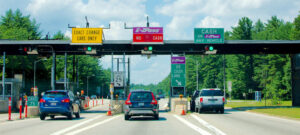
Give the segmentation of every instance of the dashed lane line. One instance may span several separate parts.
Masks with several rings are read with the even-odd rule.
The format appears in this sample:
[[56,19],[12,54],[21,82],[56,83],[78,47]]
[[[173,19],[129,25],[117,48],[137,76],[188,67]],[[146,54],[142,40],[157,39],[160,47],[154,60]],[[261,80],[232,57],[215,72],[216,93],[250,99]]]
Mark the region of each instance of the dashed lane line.
[[65,134],[68,135],[74,135],[89,129],[92,128],[93,128],[97,126],[101,125],[110,121],[119,117],[121,116],[119,114],[118,116],[114,116],[110,118],[106,119],[102,121],[89,126],[87,126],[83,128],[81,128],[72,132]]
[[226,135],[226,134],[217,128],[211,125],[205,121],[201,119],[197,116],[193,114],[190,115],[195,119],[201,124],[211,130],[218,135]]
[[88,120],[82,122],[74,125],[70,127],[64,129],[53,133],[50,135],[60,135],[66,132],[79,127],[90,122],[99,118],[103,117],[105,115],[99,115],[99,116],[92,118]]
[[202,135],[212,135],[210,133],[195,125],[191,123],[179,116],[174,114],[173,116],[183,123],[189,127],[193,129]]

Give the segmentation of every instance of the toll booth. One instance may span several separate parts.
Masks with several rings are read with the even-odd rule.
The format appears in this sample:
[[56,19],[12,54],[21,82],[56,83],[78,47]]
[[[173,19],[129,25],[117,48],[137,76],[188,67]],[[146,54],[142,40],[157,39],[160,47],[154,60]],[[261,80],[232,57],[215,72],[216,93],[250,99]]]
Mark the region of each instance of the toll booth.
[[21,80],[17,79],[7,78],[5,80],[5,89],[4,94],[3,96],[2,80],[0,80],[0,112],[7,112],[8,110],[8,98],[11,97],[12,103],[12,108],[13,110],[17,108],[17,103],[19,100],[20,95],[20,91],[22,84]]

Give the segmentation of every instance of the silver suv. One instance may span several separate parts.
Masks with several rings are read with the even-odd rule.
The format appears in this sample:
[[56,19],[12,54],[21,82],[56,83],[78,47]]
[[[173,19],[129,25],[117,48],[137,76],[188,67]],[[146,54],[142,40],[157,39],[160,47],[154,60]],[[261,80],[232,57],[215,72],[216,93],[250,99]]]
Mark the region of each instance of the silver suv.
[[200,92],[199,96],[195,99],[195,112],[197,112],[202,113],[203,111],[210,110],[222,113],[224,113],[224,105],[225,101],[224,94],[220,89],[202,89]]

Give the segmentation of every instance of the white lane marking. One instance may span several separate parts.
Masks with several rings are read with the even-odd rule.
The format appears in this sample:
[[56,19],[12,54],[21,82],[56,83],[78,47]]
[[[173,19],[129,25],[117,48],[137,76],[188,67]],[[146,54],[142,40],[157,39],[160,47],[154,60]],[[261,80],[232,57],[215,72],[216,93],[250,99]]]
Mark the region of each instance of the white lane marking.
[[115,116],[111,118],[109,118],[100,122],[94,124],[80,129],[74,131],[66,134],[67,135],[74,135],[89,129],[92,128],[93,128],[100,125],[108,122],[121,116],[119,115],[120,116]]
[[30,118],[28,119],[21,119],[23,120],[18,119],[9,121],[8,120],[0,122],[0,124],[14,124],[23,122],[34,121],[32,120],[36,121],[41,119],[35,118]]
[[66,132],[81,126],[94,120],[100,118],[104,116],[105,115],[99,115],[99,116],[92,118],[88,120],[82,122],[74,125],[70,127],[64,129],[53,133],[50,135],[59,135]]
[[191,114],[191,116],[204,126],[211,130],[218,135],[226,135],[226,134],[217,128],[211,125],[205,121],[196,116],[197,115]]
[[184,119],[177,115],[173,115],[173,116],[188,126],[198,132],[203,135],[212,135],[210,133],[193,124]]

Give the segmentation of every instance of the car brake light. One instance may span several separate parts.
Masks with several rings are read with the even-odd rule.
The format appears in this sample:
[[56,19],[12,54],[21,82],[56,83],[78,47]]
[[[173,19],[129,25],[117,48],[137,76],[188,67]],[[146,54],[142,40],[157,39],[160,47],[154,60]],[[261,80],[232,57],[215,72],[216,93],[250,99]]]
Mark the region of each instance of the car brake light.
[[224,97],[222,98],[223,102],[225,102],[225,98]]
[[125,105],[132,105],[131,101],[130,100],[131,93],[130,92],[126,101],[125,100]]
[[126,100],[125,103],[127,105],[131,105],[132,104],[130,100]]
[[69,103],[70,101],[70,99],[68,98],[64,99],[60,102],[66,103]]
[[152,99],[151,104],[153,104],[157,105],[157,99],[156,101],[155,97],[153,93],[151,93],[152,95]]
[[40,99],[40,103],[45,103],[45,100],[44,99]]
[[202,103],[203,102],[203,98],[200,98],[200,102]]

